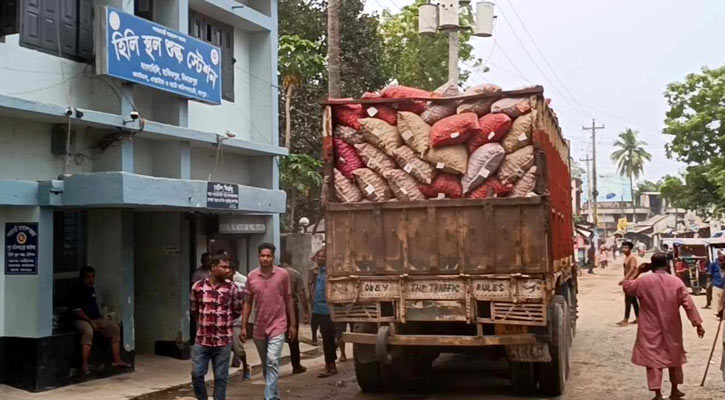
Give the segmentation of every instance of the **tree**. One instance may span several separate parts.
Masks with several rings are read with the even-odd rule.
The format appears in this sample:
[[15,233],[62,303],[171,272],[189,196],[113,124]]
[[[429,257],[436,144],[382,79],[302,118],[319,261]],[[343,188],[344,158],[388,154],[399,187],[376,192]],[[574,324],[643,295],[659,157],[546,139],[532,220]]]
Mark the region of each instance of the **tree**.
[[291,138],[292,134],[291,125],[291,108],[294,91],[301,83],[303,79],[319,81],[321,74],[324,69],[325,60],[322,54],[320,44],[300,37],[299,35],[282,35],[279,39],[278,52],[280,72],[282,76],[283,89],[285,90],[285,147],[289,149],[291,145]]
[[[431,36],[426,36],[418,34],[418,10],[420,5],[428,3],[428,0],[415,0],[413,4],[402,8],[400,12],[396,14],[387,11],[383,11],[383,20],[380,29],[384,42],[383,66],[386,74],[396,79],[400,84],[422,88],[428,90],[433,90],[448,81],[448,36],[440,34]],[[469,62],[475,64],[474,68],[480,66],[481,61],[476,59],[473,54],[473,47],[469,42],[472,36],[471,31],[464,30],[459,33],[460,47],[459,60],[464,63]],[[474,22],[473,15],[470,5],[462,7],[462,26],[472,26]],[[462,70],[459,81],[463,83],[468,79],[470,72]]]
[[642,193],[649,192],[659,192],[663,181],[659,180],[658,182],[654,182],[646,180],[637,184],[637,188],[635,191],[635,195],[638,203]]
[[668,85],[664,95],[670,107],[666,114],[664,134],[672,136],[672,141],[666,146],[667,156],[688,164],[684,176],[683,196],[679,200],[688,205],[688,209],[696,210],[702,213],[712,210],[718,213],[725,210],[725,148],[725,127],[722,122],[725,118],[725,66],[714,69],[703,67],[700,73],[688,74],[683,82],[675,82]]
[[651,154],[644,149],[647,143],[639,140],[637,137],[638,132],[628,128],[619,134],[619,139],[613,146],[618,149],[611,154],[611,160],[617,163],[618,171],[620,175],[629,177],[630,183],[630,189],[632,197],[633,219],[636,223],[636,216],[634,190],[634,185],[633,180],[641,175],[643,171],[645,162],[651,161]]
[[[384,51],[379,31],[379,23],[377,17],[363,12],[364,4],[363,0],[340,0],[340,19],[341,33],[340,53],[341,61],[341,88],[343,97],[359,97],[363,92],[384,87],[391,80],[384,74],[381,61]],[[279,119],[280,125],[279,137],[281,142],[285,141],[286,128],[288,120],[294,135],[289,148],[291,154],[306,155],[318,160],[321,159],[321,129],[322,125],[320,100],[326,98],[328,93],[328,83],[327,74],[322,73],[311,78],[303,76],[294,90],[294,99],[290,106],[290,113],[280,113]],[[302,39],[319,45],[318,50],[319,54],[327,54],[327,2],[320,0],[279,0],[279,36],[297,36]],[[291,210],[297,215],[307,216],[313,223],[322,219],[322,211],[316,191],[313,196],[290,195],[288,199],[288,215]],[[280,53],[279,63],[280,67],[279,98],[280,111],[285,108],[286,92],[284,81],[284,55]],[[285,176],[287,170],[281,169],[281,187],[290,193],[291,182]],[[288,216],[282,229],[294,230],[298,222]]]
[[286,227],[291,228],[295,226],[296,209],[298,198],[311,198],[319,204],[319,196],[320,190],[323,180],[321,172],[322,166],[321,161],[308,155],[298,154],[291,154],[280,161],[281,183],[289,196],[288,203],[288,211],[286,215]]

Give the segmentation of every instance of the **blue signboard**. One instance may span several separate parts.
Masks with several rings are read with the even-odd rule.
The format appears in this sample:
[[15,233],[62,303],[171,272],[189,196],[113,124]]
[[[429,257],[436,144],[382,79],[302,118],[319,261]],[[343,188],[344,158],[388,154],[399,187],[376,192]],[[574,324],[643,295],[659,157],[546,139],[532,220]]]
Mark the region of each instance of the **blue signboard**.
[[5,228],[5,275],[37,275],[38,261],[38,223],[6,223]]
[[166,91],[195,100],[213,104],[221,104],[221,52],[218,47],[160,25],[110,7],[104,7],[105,11],[101,22],[102,40],[102,48],[97,51],[97,64],[100,69],[99,73]]

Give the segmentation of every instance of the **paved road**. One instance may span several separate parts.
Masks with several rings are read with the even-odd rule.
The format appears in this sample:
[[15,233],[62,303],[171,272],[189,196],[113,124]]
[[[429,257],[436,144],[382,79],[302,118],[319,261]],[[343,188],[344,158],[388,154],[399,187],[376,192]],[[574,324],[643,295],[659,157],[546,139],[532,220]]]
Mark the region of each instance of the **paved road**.
[[[573,350],[571,376],[565,393],[560,399],[573,400],[637,400],[652,398],[646,388],[645,369],[631,365],[629,358],[637,326],[619,327],[614,324],[623,317],[623,296],[617,283],[621,276],[620,258],[614,266],[604,270],[597,270],[597,274],[580,276],[580,314],[579,327]],[[362,394],[355,381],[352,362],[340,364],[340,374],[334,378],[318,379],[313,370],[321,366],[322,361],[319,357],[305,361],[310,370],[307,374],[292,376],[289,366],[284,367],[281,388],[284,399],[311,399],[320,400],[333,399],[378,400],[410,399],[433,400],[441,399],[452,400],[464,399],[493,400],[524,399],[511,394],[505,362],[482,361],[465,355],[444,355],[437,360],[431,374],[416,384],[415,392],[404,394],[370,395]],[[698,340],[693,327],[685,323],[685,345],[690,363],[685,366],[685,384],[682,389],[688,394],[686,398],[692,400],[725,399],[725,393],[722,375],[719,369],[722,346],[718,345],[705,388],[700,388],[699,384],[714,337],[717,323],[711,311],[700,309],[705,321],[706,337]],[[238,376],[231,378],[228,399],[262,399],[263,384],[257,374],[251,382],[242,382]],[[183,387],[149,396],[143,399],[166,400],[192,398],[190,387]],[[705,296],[694,298],[699,307],[704,306]]]

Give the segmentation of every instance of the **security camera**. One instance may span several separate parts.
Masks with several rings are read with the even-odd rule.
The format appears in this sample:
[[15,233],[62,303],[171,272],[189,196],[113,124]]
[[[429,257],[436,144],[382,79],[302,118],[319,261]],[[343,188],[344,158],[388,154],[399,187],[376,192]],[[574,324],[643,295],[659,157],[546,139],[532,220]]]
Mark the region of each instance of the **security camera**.
[[232,138],[236,137],[236,134],[234,132],[227,130],[225,133],[228,138]]
[[68,117],[72,116],[73,114],[73,108],[71,107],[67,107],[65,111],[65,115]]
[[135,121],[136,120],[139,118],[139,114],[136,110],[132,110],[129,115],[131,119],[131,120]]

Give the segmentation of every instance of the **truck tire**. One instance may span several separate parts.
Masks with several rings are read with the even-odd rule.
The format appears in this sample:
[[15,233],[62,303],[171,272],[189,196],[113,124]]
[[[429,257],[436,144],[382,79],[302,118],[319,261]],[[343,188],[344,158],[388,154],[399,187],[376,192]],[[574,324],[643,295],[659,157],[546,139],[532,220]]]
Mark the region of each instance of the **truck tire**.
[[549,324],[551,336],[551,340],[549,343],[549,349],[552,360],[550,363],[537,363],[537,377],[541,393],[547,396],[558,396],[563,393],[565,385],[567,372],[568,354],[568,333],[571,331],[567,325],[568,309],[566,305],[566,300],[561,295],[555,295],[550,307],[549,316]]
[[[356,378],[358,385],[363,393],[378,393],[383,391],[384,387],[382,379],[380,366],[378,362],[374,362],[364,363],[360,361],[355,357],[354,362]],[[365,345],[354,344],[353,347],[354,353],[358,351],[358,346],[363,346]]]
[[569,293],[570,318],[571,332],[571,336],[572,340],[576,335],[576,332],[578,316],[578,282],[576,274],[574,274],[570,282]]
[[510,378],[513,392],[519,395],[531,395],[535,393],[537,388],[536,373],[536,368],[535,363],[525,362],[510,362]]

